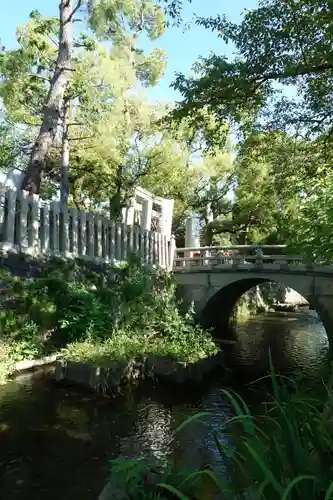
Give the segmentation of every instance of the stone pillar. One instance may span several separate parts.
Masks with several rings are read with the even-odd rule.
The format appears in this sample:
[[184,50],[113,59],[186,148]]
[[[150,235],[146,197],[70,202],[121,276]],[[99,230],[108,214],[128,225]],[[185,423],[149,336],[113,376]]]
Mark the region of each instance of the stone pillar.
[[161,208],[161,233],[168,237],[171,237],[173,212],[174,200],[170,199],[164,199]]
[[186,219],[185,230],[185,247],[200,248],[200,233],[199,218],[196,214],[192,214]]
[[[186,219],[185,230],[185,247],[196,248],[200,248],[200,231],[199,218],[196,214],[192,214]],[[193,257],[195,252],[193,251],[185,252],[184,257]],[[192,264],[188,261],[184,261],[187,268]],[[197,261],[192,263],[194,265],[198,265]],[[199,265],[201,264],[199,261]]]
[[134,197],[133,196],[130,200],[128,205],[126,209],[126,219],[125,221],[127,225],[133,225],[134,223],[135,212],[136,202],[136,198]]
[[144,230],[151,231],[152,213],[153,203],[152,199],[148,198],[143,200],[142,205],[142,229]]

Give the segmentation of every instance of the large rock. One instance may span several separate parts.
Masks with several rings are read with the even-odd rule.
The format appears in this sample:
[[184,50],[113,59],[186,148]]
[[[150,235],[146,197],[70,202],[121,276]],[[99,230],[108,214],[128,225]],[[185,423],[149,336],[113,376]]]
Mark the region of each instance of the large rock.
[[193,383],[201,383],[211,373],[219,369],[224,369],[224,355],[223,351],[219,351],[216,355],[204,358],[195,363],[189,363],[179,362],[168,356],[149,356],[145,358],[127,361],[125,360],[111,361],[107,368],[87,363],[81,363],[69,361],[58,361],[56,365],[56,380],[60,381],[63,380],[76,383],[94,390],[101,391],[114,390],[123,385],[129,384],[144,378],[151,378],[176,384]]
[[152,376],[159,379],[178,384],[185,383],[201,383],[208,374],[218,369],[224,368],[224,355],[223,351],[219,351],[216,355],[204,358],[195,363],[186,363],[176,361],[170,357],[164,356],[148,356],[146,363],[146,367],[148,376]]
[[128,496],[125,491],[121,489],[116,485],[112,482],[110,481],[105,487],[102,491],[98,498],[98,500],[130,500],[129,494]]
[[144,376],[145,366],[144,360],[123,360],[111,361],[109,367],[102,367],[87,363],[82,363],[62,360],[57,362],[56,367],[56,372],[55,376],[57,381],[65,380],[69,382],[73,382],[98,391],[103,391],[117,389],[121,384],[131,383],[143,377]]

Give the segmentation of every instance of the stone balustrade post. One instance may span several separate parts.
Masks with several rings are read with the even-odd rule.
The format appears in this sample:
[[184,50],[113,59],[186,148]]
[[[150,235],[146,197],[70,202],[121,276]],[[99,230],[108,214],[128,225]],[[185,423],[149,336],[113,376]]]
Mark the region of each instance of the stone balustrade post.
[[[196,248],[200,248],[200,235],[199,216],[195,214],[190,214],[186,220],[185,227],[185,247]],[[188,257],[193,258],[194,251],[185,252],[184,257]],[[187,261],[187,266],[191,266],[191,263]]]
[[126,209],[126,214],[125,219],[126,225],[130,225],[133,226],[134,224],[135,214],[136,200],[135,196],[129,200],[129,204]]
[[153,203],[152,199],[144,199],[142,205],[142,229],[146,231],[150,231],[151,230],[152,216]]
[[263,253],[262,249],[258,247],[256,250],[256,265],[259,267],[261,267],[263,263]]

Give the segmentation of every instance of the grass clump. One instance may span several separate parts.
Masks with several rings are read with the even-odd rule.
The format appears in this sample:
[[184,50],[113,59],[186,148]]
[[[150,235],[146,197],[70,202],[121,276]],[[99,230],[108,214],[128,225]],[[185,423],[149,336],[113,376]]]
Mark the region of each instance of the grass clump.
[[[198,490],[203,479],[213,485],[220,498],[229,499],[286,500],[328,500],[333,498],[333,393],[331,387],[324,384],[321,394],[325,394],[325,404],[321,396],[311,396],[301,386],[278,378],[271,367],[271,379],[273,390],[273,398],[266,406],[265,414],[258,416],[254,416],[240,396],[235,393],[224,391],[234,410],[234,416],[219,429],[211,428],[222,465],[227,465],[227,477],[210,468],[193,472],[177,488],[165,482],[162,487],[173,492],[176,498],[187,500],[194,497],[188,495],[188,486],[197,482]],[[195,419],[203,419],[208,414],[199,414]],[[199,495],[198,499],[207,498]]]

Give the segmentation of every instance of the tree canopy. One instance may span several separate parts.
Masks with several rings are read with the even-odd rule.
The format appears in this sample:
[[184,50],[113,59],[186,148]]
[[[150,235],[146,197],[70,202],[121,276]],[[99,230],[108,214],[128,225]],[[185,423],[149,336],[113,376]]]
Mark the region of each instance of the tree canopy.
[[188,117],[194,121],[203,106],[221,120],[231,125],[238,138],[236,158],[237,185],[233,210],[233,221],[250,220],[250,238],[259,241],[279,241],[288,242],[299,250],[326,254],[331,252],[328,241],[332,226],[329,209],[323,207],[331,198],[331,179],[333,114],[331,89],[333,72],[332,38],[333,22],[333,4],[329,1],[307,0],[259,0],[257,8],[245,11],[240,23],[232,23],[223,13],[213,18],[197,18],[196,23],[212,31],[224,42],[233,44],[235,51],[231,58],[222,53],[200,58],[194,65],[194,76],[178,74],[173,84],[183,97],[172,114],[178,120]]
[[211,30],[224,42],[232,43],[235,55],[213,54],[195,61],[193,76],[178,74],[172,86],[182,94],[181,102],[165,104],[150,101],[146,92],[162,79],[167,63],[167,54],[158,48],[147,54],[141,49],[140,40],[144,36],[154,40],[162,36],[170,23],[179,24],[185,3],[180,0],[78,0],[60,1],[59,17],[44,17],[35,10],[25,24],[17,28],[18,49],[2,49],[0,55],[0,96],[4,104],[0,125],[0,165],[5,171],[17,165],[26,172],[22,187],[45,196],[61,191],[62,200],[85,210],[107,211],[111,217],[120,217],[136,186],[143,186],[160,196],[175,198],[174,230],[180,236],[184,229],[184,218],[194,211],[201,219],[205,244],[224,242],[245,243],[287,243],[299,252],[331,256],[330,234],[333,228],[330,205],[333,194],[331,181],[333,112],[331,91],[333,63],[331,44],[333,23],[331,2],[314,0],[260,0],[257,8],[245,11],[239,23],[230,22],[222,13],[214,18],[196,18],[197,24]]

